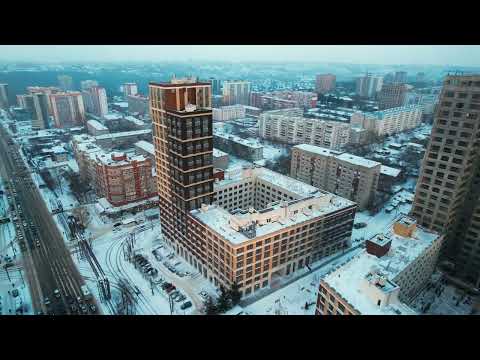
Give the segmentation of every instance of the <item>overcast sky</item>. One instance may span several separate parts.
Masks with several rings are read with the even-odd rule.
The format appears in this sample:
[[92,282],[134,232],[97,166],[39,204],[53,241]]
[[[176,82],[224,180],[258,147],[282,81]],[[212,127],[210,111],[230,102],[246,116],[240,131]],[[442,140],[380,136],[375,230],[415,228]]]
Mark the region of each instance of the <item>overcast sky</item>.
[[46,62],[55,61],[161,61],[196,60],[241,61],[275,61],[286,62],[290,61],[319,62],[337,62],[367,64],[414,64],[437,65],[480,66],[480,46],[462,46],[458,45],[448,46],[389,46],[371,45],[365,46],[329,45],[321,46],[313,45],[309,46],[299,45],[272,46],[228,45],[222,46],[202,45],[160,46],[96,45],[69,46],[47,45],[24,45],[12,46],[0,45],[0,60],[15,61]]

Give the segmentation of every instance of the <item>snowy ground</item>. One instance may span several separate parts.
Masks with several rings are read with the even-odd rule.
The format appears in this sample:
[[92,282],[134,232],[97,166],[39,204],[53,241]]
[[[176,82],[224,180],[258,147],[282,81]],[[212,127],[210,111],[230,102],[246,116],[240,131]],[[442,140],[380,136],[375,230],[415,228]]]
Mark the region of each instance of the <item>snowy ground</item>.
[[417,296],[412,305],[416,310],[427,315],[469,315],[472,311],[472,306],[474,302],[473,298],[460,289],[442,279],[440,274],[437,272],[432,277],[430,286],[428,286]]
[[363,249],[359,248],[345,254],[334,261],[329,262],[305,276],[245,307],[240,309],[244,314],[251,315],[314,315],[317,297],[320,280],[329,272],[333,269],[354,256]]
[[[352,228],[352,241],[354,245],[370,238],[381,232],[401,214],[409,214],[412,204],[408,203],[399,204],[394,210],[387,214],[386,208],[392,204],[393,199],[401,196],[414,194],[412,191],[403,190],[400,192],[391,196],[391,197],[378,213],[372,216],[368,211],[357,212],[355,218],[354,223],[367,223],[366,227],[358,229]],[[405,189],[407,188],[411,189],[414,188],[415,178],[410,178],[405,183],[400,185]]]

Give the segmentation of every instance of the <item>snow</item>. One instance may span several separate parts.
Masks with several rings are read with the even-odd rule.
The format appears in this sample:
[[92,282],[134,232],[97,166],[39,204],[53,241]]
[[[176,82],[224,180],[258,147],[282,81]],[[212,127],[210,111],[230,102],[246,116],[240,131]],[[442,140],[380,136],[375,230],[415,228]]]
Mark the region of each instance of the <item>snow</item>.
[[229,156],[229,154],[220,150],[216,148],[213,148],[213,157],[219,158],[220,157]]
[[383,176],[384,175],[392,177],[396,177],[400,174],[401,170],[399,169],[397,169],[383,165],[382,164],[380,168],[380,172]]
[[[336,266],[340,263],[344,262],[356,255],[362,249],[353,249],[341,254],[335,254],[327,258],[322,259],[310,265],[313,271],[309,272],[307,267],[282,278],[284,284],[267,295],[243,307],[243,313],[247,315],[314,315],[315,311],[320,280]],[[304,308],[306,303],[309,303],[309,309]]]
[[294,148],[316,154],[326,156],[337,155],[341,153],[341,152],[329,149],[330,148],[325,148],[318,146],[307,144],[302,144],[292,147]]
[[152,155],[155,155],[155,149],[153,144],[147,141],[143,140],[142,140],[135,143],[134,146]]
[[378,162],[374,161],[361,157],[346,153],[342,153],[344,154],[338,155],[335,157],[338,159],[347,162],[353,165],[361,166],[369,168],[378,167],[376,166],[382,165]]
[[131,136],[147,134],[151,133],[152,129],[145,129],[143,130],[129,131],[123,132],[119,132],[110,134],[106,134],[95,136],[96,141],[97,140],[102,140],[114,138],[118,138]]

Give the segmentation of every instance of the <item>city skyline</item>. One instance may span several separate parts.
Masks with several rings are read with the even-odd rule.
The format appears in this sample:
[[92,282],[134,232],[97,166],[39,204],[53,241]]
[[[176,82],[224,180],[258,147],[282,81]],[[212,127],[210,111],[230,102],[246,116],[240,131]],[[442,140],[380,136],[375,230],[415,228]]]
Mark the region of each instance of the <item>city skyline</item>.
[[317,63],[340,63],[374,65],[410,65],[477,66],[480,55],[480,46],[474,45],[454,45],[450,46],[442,45],[120,45],[0,45],[0,61],[16,61],[31,62],[33,58],[37,62],[86,62],[91,61],[108,62],[175,61],[248,62],[250,61],[284,63],[292,62]]

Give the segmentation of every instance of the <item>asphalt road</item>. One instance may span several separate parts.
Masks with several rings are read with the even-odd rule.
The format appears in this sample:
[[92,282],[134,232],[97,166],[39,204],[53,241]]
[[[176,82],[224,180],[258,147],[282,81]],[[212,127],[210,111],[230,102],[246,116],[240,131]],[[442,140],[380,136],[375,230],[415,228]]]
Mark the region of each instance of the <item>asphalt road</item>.
[[[17,144],[8,144],[10,137],[5,129],[0,125],[0,172],[6,183],[10,184],[10,194],[16,210],[20,226],[16,228],[23,234],[24,241],[20,241],[20,246],[24,259],[24,266],[35,312],[52,315],[69,314],[99,314],[99,307],[94,296],[83,297],[81,288],[85,283],[74,263],[50,212],[36,186],[32,183],[28,169],[21,158]],[[86,305],[86,312],[78,310],[80,304]],[[57,288],[60,292],[60,298],[53,294]],[[46,304],[45,298],[50,299],[50,305]],[[13,193],[14,188],[16,192],[16,197]],[[92,309],[92,304],[96,309]]]

